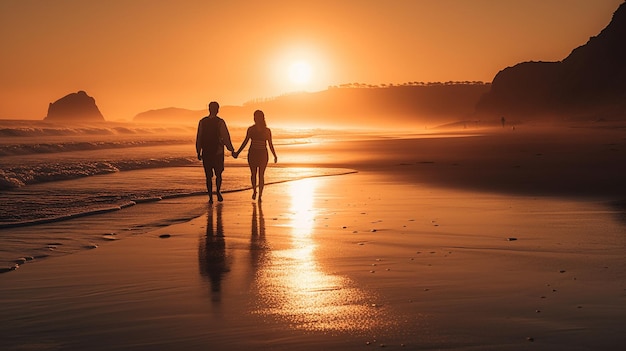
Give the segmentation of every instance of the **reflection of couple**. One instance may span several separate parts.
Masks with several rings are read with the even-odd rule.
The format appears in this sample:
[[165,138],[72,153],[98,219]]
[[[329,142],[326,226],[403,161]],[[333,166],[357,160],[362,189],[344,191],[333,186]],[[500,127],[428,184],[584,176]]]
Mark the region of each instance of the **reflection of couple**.
[[254,125],[248,128],[245,139],[239,149],[235,153],[228,129],[224,120],[217,116],[219,109],[219,104],[214,101],[208,104],[209,115],[201,119],[198,126],[196,145],[198,159],[203,161],[206,178],[206,184],[210,203],[213,203],[212,178],[215,173],[216,194],[219,202],[224,201],[221,192],[222,174],[224,167],[224,146],[231,152],[233,157],[237,158],[239,154],[251,139],[251,144],[248,154],[248,162],[251,173],[251,181],[253,192],[252,198],[257,199],[257,176],[258,178],[258,200],[261,201],[264,187],[264,175],[268,162],[267,144],[274,157],[274,162],[277,163],[277,156],[273,146],[271,130],[266,125],[264,113],[260,110],[254,111]]
[[[208,207],[207,218],[206,235],[200,237],[198,252],[199,264],[199,274],[209,280],[212,293],[216,302],[220,301],[222,285],[221,284],[226,274],[231,271],[231,266],[233,262],[231,255],[227,254],[224,229],[222,217],[222,203]],[[250,252],[251,264],[253,272],[260,268],[264,263],[266,259],[266,252],[268,248],[265,238],[265,222],[262,210],[261,203],[253,203],[251,223]],[[214,219],[214,210],[216,215]]]
[[230,271],[230,263],[231,259],[227,256],[225,248],[225,240],[222,219],[222,205],[218,203],[217,210],[217,217],[216,228],[214,224],[213,210],[211,206],[208,211],[207,220],[206,235],[201,238],[198,254],[199,262],[200,274],[208,278],[211,284],[212,292],[217,293],[221,292],[221,283],[224,275]]

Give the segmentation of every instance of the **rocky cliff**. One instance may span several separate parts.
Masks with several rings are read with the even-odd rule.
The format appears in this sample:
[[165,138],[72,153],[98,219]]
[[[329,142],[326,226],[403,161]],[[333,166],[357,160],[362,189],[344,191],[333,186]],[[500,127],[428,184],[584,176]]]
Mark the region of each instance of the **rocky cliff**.
[[88,122],[103,122],[105,120],[95,102],[95,99],[83,91],[79,91],[76,93],[72,93],[65,96],[52,103],[49,104],[48,112],[44,120],[49,121],[65,121]]
[[528,117],[542,115],[564,115],[570,118],[626,118],[626,2],[616,10],[609,25],[584,45],[573,50],[568,57],[558,62],[524,62],[500,71],[493,80],[491,90],[481,100],[477,106],[477,111],[484,114],[523,116]]

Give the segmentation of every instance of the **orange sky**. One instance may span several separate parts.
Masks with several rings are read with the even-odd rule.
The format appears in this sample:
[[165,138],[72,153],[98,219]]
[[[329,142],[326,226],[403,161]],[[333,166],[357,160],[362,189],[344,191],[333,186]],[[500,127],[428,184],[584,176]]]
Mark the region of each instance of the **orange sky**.
[[[301,90],[316,91],[334,85],[353,82],[374,84],[416,81],[490,81],[499,70],[523,61],[554,61],[562,59],[605,27],[622,0],[312,0],[217,1],[201,0],[117,0],[95,1],[73,0],[0,0],[0,118],[41,119],[46,115],[48,103],[69,93],[84,90],[94,98],[107,120],[131,119],[135,114],[151,109],[173,106],[192,109],[203,109],[209,100],[217,100],[223,105],[239,105],[249,100]],[[297,84],[289,79],[289,65],[296,61],[308,62],[312,71],[311,81]]]

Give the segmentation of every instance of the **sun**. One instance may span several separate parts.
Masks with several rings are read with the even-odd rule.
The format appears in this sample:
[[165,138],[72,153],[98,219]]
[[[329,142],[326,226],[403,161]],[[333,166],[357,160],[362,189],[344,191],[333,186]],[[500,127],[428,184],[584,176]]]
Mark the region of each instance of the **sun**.
[[289,77],[292,83],[300,85],[303,85],[310,82],[313,73],[312,66],[308,62],[304,61],[297,61],[292,63],[289,67]]

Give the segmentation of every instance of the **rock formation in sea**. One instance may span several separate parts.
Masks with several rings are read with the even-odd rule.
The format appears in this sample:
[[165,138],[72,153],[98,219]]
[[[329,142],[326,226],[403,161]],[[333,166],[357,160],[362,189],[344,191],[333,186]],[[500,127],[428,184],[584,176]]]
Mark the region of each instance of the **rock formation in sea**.
[[524,62],[500,71],[493,80],[490,92],[486,93],[476,107],[478,112],[495,115],[520,116],[545,116],[549,115],[564,116],[571,118],[626,118],[626,3],[622,3],[615,12],[609,25],[596,36],[590,38],[587,43],[573,50],[567,58],[557,62]]
[[77,91],[79,92],[69,94],[61,98],[54,102],[49,104],[48,112],[44,120],[49,121],[65,121],[88,122],[101,122],[106,121],[96,104],[94,98],[90,96],[84,91]]

